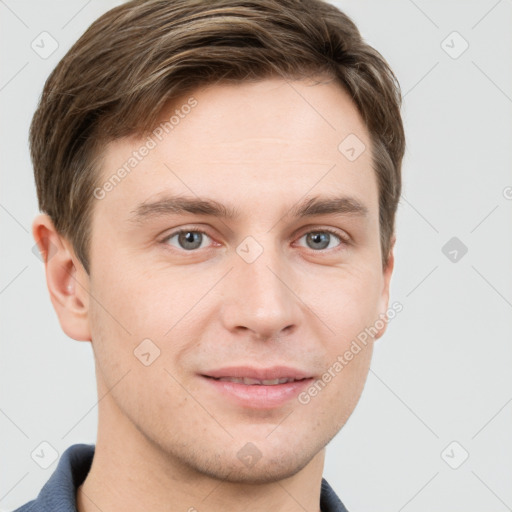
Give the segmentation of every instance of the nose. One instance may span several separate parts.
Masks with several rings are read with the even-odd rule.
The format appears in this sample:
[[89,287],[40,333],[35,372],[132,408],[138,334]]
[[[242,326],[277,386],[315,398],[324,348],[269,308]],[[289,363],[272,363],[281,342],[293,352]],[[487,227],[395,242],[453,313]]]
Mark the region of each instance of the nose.
[[249,332],[253,338],[261,340],[276,339],[290,334],[297,329],[303,315],[300,307],[301,301],[294,291],[297,286],[296,279],[277,250],[266,247],[261,255],[254,261],[249,263],[237,254],[234,255],[234,267],[230,275],[226,286],[221,314],[221,319],[226,329],[238,335],[247,336]]

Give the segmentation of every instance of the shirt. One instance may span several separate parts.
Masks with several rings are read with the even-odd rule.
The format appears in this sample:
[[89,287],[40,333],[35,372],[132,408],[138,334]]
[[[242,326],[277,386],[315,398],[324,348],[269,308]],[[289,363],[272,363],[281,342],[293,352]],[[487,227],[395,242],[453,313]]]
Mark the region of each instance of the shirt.
[[[96,445],[84,444],[74,444],[65,450],[61,456],[57,467],[36,498],[19,507],[13,512],[76,512],[76,493],[78,488],[84,481],[90,469]],[[326,480],[322,477],[320,503],[321,512],[348,512],[345,507]]]

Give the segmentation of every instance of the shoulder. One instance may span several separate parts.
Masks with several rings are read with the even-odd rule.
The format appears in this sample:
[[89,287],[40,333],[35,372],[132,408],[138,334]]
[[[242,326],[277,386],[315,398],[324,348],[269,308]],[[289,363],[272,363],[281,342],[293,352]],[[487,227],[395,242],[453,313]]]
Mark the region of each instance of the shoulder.
[[320,506],[321,512],[348,512],[348,511],[340,499],[332,488],[326,480],[322,477],[321,487]]
[[31,501],[14,510],[13,512],[38,512],[45,509],[42,509],[37,503],[37,499],[35,499]]
[[91,466],[94,453],[95,446],[87,444],[74,444],[66,449],[61,455],[57,466],[52,475],[40,491],[36,498],[24,504],[12,512],[76,512],[76,490],[84,480]]

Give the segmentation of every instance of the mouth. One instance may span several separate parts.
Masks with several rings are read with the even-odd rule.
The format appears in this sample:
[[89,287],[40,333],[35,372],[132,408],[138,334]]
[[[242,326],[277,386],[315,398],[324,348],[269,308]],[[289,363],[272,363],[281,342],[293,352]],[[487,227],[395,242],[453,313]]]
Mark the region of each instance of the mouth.
[[224,377],[218,378],[206,376],[206,377],[211,378],[218,381],[230,382],[247,385],[256,385],[273,386],[290,382],[298,382],[306,379],[283,378],[271,379],[265,379],[261,380],[247,377],[238,378],[240,377]]
[[216,393],[220,393],[223,399],[228,398],[231,403],[246,409],[268,409],[280,407],[292,400],[308,385],[313,381],[314,377],[306,372],[298,369],[280,366],[270,368],[234,367],[208,371],[200,375]]
[[260,368],[249,366],[234,366],[209,370],[203,373],[204,376],[216,379],[241,379],[246,381],[245,384],[250,385],[255,384],[272,385],[279,384],[279,381],[290,380],[301,380],[314,377],[306,371],[295,368],[282,365],[278,365],[265,368]]

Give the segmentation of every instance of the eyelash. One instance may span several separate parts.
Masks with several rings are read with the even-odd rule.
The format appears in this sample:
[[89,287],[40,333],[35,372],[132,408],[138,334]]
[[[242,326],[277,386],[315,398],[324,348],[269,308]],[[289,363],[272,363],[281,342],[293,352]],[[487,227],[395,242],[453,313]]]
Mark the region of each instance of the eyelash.
[[[349,236],[344,236],[334,229],[328,228],[321,228],[315,229],[303,233],[299,238],[300,239],[309,234],[314,233],[328,233],[339,239],[339,246],[329,249],[322,249],[316,250],[305,247],[305,248],[314,253],[326,253],[333,251],[341,250],[342,246],[346,246],[350,244]],[[184,229],[182,228],[167,235],[159,242],[171,250],[176,250],[180,252],[189,253],[199,252],[200,249],[187,250],[174,247],[168,244],[169,240],[177,235],[189,232],[200,233],[211,239],[213,238],[202,229],[197,226],[192,225],[189,227]]]

